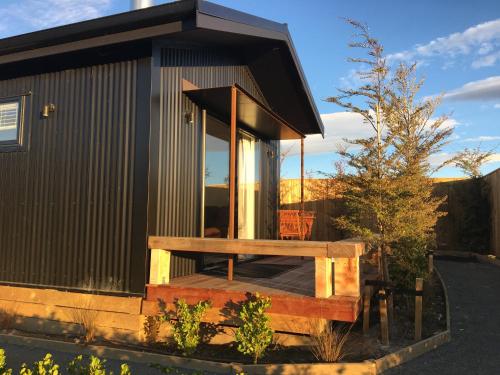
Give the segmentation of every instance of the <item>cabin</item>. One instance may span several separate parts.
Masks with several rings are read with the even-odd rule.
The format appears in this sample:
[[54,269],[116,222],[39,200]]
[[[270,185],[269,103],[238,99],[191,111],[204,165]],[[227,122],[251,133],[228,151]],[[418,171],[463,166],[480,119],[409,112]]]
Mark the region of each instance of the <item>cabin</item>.
[[323,127],[286,25],[249,15],[202,0],[183,0],[0,40],[0,298],[5,308],[12,307],[21,323],[28,326],[72,330],[69,310],[81,307],[82,294],[94,296],[92,309],[107,311],[98,324],[123,333],[140,329],[140,317],[154,313],[158,298],[172,304],[176,297],[192,301],[211,298],[216,309],[256,291],[274,296],[273,313],[277,316],[311,317],[355,321],[361,304],[359,262],[364,246],[357,241],[325,242],[278,240],[280,139],[303,139],[306,135],[323,133]]

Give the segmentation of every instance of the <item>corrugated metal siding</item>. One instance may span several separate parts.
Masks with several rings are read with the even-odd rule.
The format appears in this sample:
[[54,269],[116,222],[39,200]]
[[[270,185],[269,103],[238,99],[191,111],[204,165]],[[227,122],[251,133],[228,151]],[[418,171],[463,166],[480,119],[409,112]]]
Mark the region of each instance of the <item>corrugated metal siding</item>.
[[260,168],[261,172],[260,188],[261,196],[259,200],[260,206],[258,212],[258,229],[256,234],[256,238],[261,239],[277,239],[277,214],[278,204],[279,173],[280,141],[269,141],[261,142]]
[[[26,114],[30,132],[29,152],[0,153],[0,281],[25,283],[51,286],[80,288],[91,285],[93,289],[130,291],[132,216],[136,99],[137,61],[129,61],[45,74],[0,82],[0,96],[17,95],[31,90],[31,113]],[[40,119],[40,109],[46,103],[54,103],[57,110],[47,119]]]
[[[228,51],[184,48],[163,48],[161,55],[161,96],[162,108],[158,155],[150,155],[159,158],[157,210],[156,222],[150,224],[150,234],[176,236],[199,236],[201,183],[200,167],[201,143],[201,128],[199,118],[196,119],[194,125],[185,124],[184,114],[192,109],[199,115],[199,110],[182,92],[182,79],[186,79],[201,88],[228,86],[236,83],[264,103],[266,102],[247,66],[243,65]],[[193,273],[196,269],[196,257],[186,257],[172,256],[172,277]]]

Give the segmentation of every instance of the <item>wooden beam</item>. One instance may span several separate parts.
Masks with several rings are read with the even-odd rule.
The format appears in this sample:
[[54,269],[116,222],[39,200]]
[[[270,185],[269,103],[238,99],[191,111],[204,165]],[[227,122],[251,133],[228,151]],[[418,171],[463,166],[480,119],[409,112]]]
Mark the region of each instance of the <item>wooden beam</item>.
[[331,297],[333,293],[332,280],[332,259],[327,257],[315,257],[315,298],[327,298]]
[[[354,322],[358,317],[362,307],[360,298],[338,296],[332,296],[329,298],[316,298],[311,296],[307,296],[280,294],[268,294],[264,292],[260,294],[271,297],[272,305],[269,311],[272,314],[284,314],[292,316],[300,316],[317,319],[318,318],[350,322]],[[157,306],[158,300],[161,299],[167,303],[173,303],[177,298],[182,297],[189,304],[194,304],[203,300],[210,300],[213,308],[219,308],[221,311],[221,318],[228,318],[228,301],[232,306],[248,299],[248,293],[244,291],[205,288],[170,285],[147,285],[147,301],[151,302],[152,306]],[[142,314],[149,314],[153,312],[143,310]]]
[[364,254],[365,248],[365,243],[359,240],[353,239],[348,239],[339,241],[332,242],[328,242],[327,255],[328,257],[339,258],[351,258],[360,256]]
[[[233,86],[231,89],[231,104],[230,127],[230,157],[229,180],[229,216],[228,239],[235,239],[235,223],[236,201],[236,176],[237,138],[237,89]],[[228,280],[233,280],[234,257],[231,255],[228,260]]]
[[302,256],[338,258],[353,258],[361,256],[364,246],[361,242],[351,241],[340,241],[336,242],[316,241],[280,240],[267,240],[233,239],[181,237],[161,237],[151,236],[149,239],[149,249],[168,249],[172,251],[198,252],[228,254],[276,255],[279,256]]
[[151,252],[150,277],[150,284],[169,284],[170,280],[170,251],[165,250],[161,249],[152,249]]
[[334,287],[335,295],[351,296],[360,297],[360,276],[359,257],[354,258],[335,258],[334,265]]

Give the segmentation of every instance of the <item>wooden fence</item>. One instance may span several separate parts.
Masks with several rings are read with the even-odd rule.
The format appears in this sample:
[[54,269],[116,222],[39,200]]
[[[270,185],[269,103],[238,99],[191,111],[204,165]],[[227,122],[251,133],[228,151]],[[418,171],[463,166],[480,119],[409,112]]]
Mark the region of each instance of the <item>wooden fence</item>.
[[[436,228],[436,240],[438,248],[442,250],[471,251],[482,253],[492,253],[500,256],[500,168],[481,179],[477,180],[458,178],[434,178],[434,194],[447,197],[441,209],[447,215],[439,219]],[[347,213],[343,199],[339,193],[334,180],[306,179],[304,184],[305,210],[316,212],[316,219],[312,232],[312,240],[323,241],[338,241],[348,235],[338,230],[334,223],[334,219]],[[281,209],[300,209],[300,179],[290,179],[281,181],[280,187]]]
[[490,218],[491,222],[490,245],[490,253],[500,257],[500,169],[497,169],[484,177],[483,179],[487,184],[489,192],[489,196]]

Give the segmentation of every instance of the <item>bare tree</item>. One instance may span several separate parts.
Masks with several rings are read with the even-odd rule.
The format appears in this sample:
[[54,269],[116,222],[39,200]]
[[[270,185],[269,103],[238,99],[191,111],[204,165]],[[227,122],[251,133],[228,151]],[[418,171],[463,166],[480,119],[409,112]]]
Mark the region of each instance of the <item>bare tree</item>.
[[466,148],[450,160],[450,163],[460,169],[466,175],[472,178],[477,178],[482,177],[481,168],[488,160],[494,153],[494,149],[487,151],[481,151],[481,145],[476,146],[478,147],[472,149]]

